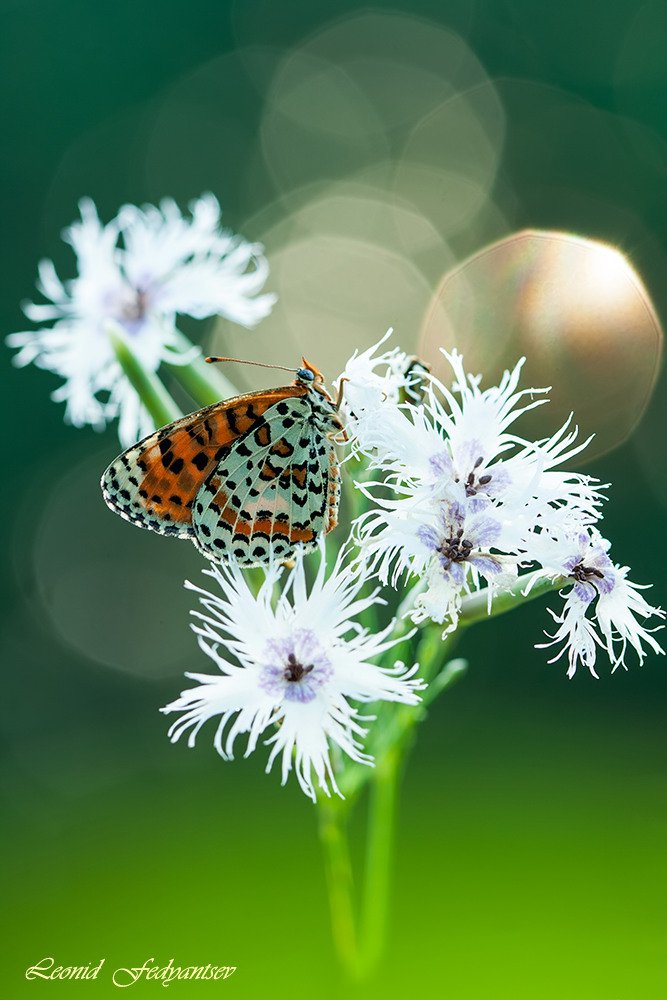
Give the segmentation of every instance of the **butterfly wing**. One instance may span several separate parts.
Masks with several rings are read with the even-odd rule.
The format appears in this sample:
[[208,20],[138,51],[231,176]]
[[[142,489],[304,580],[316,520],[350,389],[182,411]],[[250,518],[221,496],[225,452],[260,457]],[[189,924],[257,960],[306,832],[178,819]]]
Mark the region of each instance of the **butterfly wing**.
[[198,493],[231,443],[248,433],[262,418],[267,409],[284,400],[302,396],[308,389],[297,384],[272,390],[250,393],[217,403],[182,418],[158,430],[121,454],[105,471],[101,483],[104,498],[108,506],[122,517],[141,527],[160,533],[192,538],[194,534],[192,522],[192,508]]
[[[228,447],[215,471],[211,475],[196,498],[193,514],[194,542],[205,556],[219,560],[231,557],[241,565],[250,566],[266,562],[272,556],[282,559],[290,557],[298,546],[312,548],[320,534],[335,527],[339,494],[338,466],[333,443],[319,421],[313,420],[313,403],[308,397],[287,399],[268,409],[253,429]],[[335,432],[340,426],[334,415],[330,429]]]

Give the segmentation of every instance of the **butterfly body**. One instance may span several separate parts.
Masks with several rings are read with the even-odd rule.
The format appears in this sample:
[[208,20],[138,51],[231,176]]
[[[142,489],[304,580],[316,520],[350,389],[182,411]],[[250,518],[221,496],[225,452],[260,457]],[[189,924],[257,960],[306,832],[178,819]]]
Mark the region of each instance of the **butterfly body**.
[[313,548],[319,535],[335,527],[339,497],[339,471],[333,438],[343,430],[336,405],[327,392],[321,374],[305,361],[291,385],[243,395],[209,406],[156,431],[118,457],[105,472],[101,483],[105,501],[113,511],[142,528],[190,539],[206,557],[219,560],[233,559],[245,567],[265,563],[272,557],[289,559],[298,547]]

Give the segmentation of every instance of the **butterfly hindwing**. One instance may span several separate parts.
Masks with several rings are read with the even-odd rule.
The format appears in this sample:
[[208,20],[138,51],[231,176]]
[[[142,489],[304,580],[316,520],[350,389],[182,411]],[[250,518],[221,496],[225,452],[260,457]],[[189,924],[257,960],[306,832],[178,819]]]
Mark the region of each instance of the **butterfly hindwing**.
[[180,419],[149,435],[136,445],[122,453],[105,471],[101,482],[104,498],[110,508],[136,525],[164,534],[193,538],[192,509],[197,495],[231,444],[251,431],[268,409],[284,400],[302,396],[307,390],[297,384],[273,390],[251,393],[215,404]]
[[217,559],[233,557],[239,564],[249,566],[268,561],[270,557],[287,558],[300,546],[311,549],[319,535],[334,526],[338,501],[338,467],[329,433],[337,429],[335,410],[329,400],[307,398],[285,400],[268,410],[251,431],[230,445],[197,497],[193,513],[194,542],[207,557]]

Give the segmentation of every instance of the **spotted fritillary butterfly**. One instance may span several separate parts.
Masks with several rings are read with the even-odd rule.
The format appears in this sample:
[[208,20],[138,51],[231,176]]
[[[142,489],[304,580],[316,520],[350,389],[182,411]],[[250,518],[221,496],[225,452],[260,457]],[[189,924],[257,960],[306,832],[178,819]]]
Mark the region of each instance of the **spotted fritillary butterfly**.
[[167,535],[190,539],[205,556],[214,560],[235,559],[242,567],[266,563],[272,557],[289,559],[300,546],[308,550],[316,545],[318,536],[336,526],[340,487],[339,468],[333,439],[343,431],[338,407],[325,388],[323,375],[305,360],[289,386],[245,394],[208,406],[161,428],[121,454],[106,470],[101,481],[104,499],[111,509],[138,526]]

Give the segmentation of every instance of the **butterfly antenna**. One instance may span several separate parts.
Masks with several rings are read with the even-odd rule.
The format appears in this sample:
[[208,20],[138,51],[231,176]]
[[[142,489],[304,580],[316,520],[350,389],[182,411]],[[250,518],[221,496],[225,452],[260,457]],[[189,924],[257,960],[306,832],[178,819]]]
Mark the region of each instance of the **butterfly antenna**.
[[245,364],[267,368],[284,370],[290,372],[296,373],[298,369],[288,367],[280,365],[256,362],[243,359],[239,359],[227,357],[219,357],[215,356],[205,358],[206,363],[232,362]]

